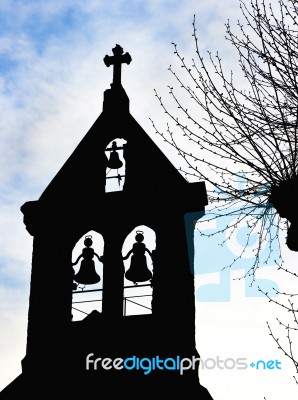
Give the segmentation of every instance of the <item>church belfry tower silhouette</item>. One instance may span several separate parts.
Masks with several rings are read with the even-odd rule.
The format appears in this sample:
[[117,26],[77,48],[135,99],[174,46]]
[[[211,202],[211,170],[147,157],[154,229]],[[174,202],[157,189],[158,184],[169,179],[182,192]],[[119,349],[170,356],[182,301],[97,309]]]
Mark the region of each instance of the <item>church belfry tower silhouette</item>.
[[[203,214],[207,199],[204,183],[188,183],[180,174],[130,114],[128,97],[121,84],[121,69],[123,64],[130,64],[132,57],[117,44],[111,56],[105,56],[104,65],[113,67],[113,84],[104,93],[103,111],[69,158],[37,201],[29,201],[21,207],[26,228],[34,238],[26,356],[22,362],[23,373],[0,394],[0,399],[38,398],[43,399],[62,398],[68,395],[75,399],[137,399],[141,398],[170,399],[212,399],[207,390],[200,385],[198,377],[198,354],[195,347],[195,323],[194,282],[192,270],[193,227],[184,222],[197,219]],[[124,309],[124,291],[128,288],[140,291],[143,287],[151,290],[152,297],[150,314],[126,315]],[[78,293],[91,292],[98,284],[102,308],[85,314],[82,320],[75,320],[73,298]],[[105,245],[100,249],[94,240],[94,231],[101,234]],[[147,228],[155,233],[156,247],[149,246]],[[76,243],[82,243],[76,258],[71,256]],[[123,245],[130,232],[132,237],[130,245],[125,249]],[[179,371],[181,360],[187,358],[192,362],[184,361],[185,371]]]

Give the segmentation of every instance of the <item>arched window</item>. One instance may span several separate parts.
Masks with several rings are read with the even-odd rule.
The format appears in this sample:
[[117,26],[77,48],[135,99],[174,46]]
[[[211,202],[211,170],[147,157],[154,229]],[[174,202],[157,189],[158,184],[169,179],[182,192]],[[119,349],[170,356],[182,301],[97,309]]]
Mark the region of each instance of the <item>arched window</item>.
[[123,139],[119,138],[116,138],[107,145],[105,152],[108,160],[107,164],[106,173],[106,179],[105,192],[109,192],[122,191],[124,186],[125,178],[125,161],[123,155],[124,146],[127,142]]
[[141,225],[134,228],[126,238],[123,245],[122,251],[124,267],[125,267],[124,284],[124,307],[123,311],[124,315],[132,315],[151,314],[152,292],[153,262],[153,252],[156,247],[156,236],[154,231],[150,228],[144,225]]
[[73,321],[82,320],[94,310],[98,312],[102,312],[102,294],[103,272],[103,262],[102,258],[104,246],[104,241],[102,235],[94,231],[89,231],[80,238],[73,249],[72,256],[72,262],[74,271],[73,284],[72,309]]

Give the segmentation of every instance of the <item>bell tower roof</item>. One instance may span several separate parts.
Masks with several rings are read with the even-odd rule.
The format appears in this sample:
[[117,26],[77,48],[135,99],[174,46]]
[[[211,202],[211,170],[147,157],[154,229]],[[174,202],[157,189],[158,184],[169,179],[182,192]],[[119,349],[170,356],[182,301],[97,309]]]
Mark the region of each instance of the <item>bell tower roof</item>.
[[[77,205],[89,207],[107,203],[107,207],[112,202],[131,203],[131,199],[149,202],[153,205],[158,203],[172,204],[177,202],[181,205],[187,203],[190,210],[197,209],[199,196],[202,206],[207,204],[206,192],[204,183],[188,183],[171,163],[163,153],[132,116],[129,111],[129,100],[121,82],[121,73],[122,63],[130,64],[132,59],[129,53],[123,53],[121,45],[115,45],[112,56],[106,55],[103,60],[106,66],[113,66],[113,80],[110,89],[105,90],[104,95],[103,110],[85,136],[42,194],[38,202],[45,205],[56,204],[64,205],[69,208],[70,203],[73,207]],[[116,144],[111,145],[116,138],[123,140],[123,164],[125,164],[125,174],[123,190],[106,193],[107,168],[109,164],[115,165],[120,162],[111,163],[107,150],[115,148],[112,155],[114,161],[118,156]]]

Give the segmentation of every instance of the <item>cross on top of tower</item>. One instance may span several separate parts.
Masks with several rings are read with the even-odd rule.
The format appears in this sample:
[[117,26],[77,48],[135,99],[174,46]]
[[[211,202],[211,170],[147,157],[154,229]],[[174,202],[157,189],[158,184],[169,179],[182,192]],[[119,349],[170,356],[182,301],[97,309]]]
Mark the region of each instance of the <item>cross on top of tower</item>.
[[121,64],[124,63],[131,64],[129,63],[133,60],[132,59],[129,53],[127,51],[124,55],[123,53],[123,49],[120,45],[116,44],[116,47],[112,49],[112,51],[114,55],[110,56],[106,55],[103,60],[105,64],[108,68],[111,64],[112,65],[114,66],[113,73],[113,79],[112,88],[119,87],[121,87]]

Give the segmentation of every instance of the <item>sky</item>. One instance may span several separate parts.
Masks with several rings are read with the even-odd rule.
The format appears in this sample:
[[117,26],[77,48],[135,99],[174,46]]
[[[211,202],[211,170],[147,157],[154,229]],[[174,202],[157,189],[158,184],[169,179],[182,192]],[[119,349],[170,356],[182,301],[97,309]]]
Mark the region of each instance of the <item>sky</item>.
[[[0,319],[0,390],[21,372],[21,360],[25,354],[27,317],[30,285],[32,238],[24,228],[20,207],[24,202],[37,199],[86,133],[102,110],[103,91],[110,86],[113,70],[104,65],[103,58],[117,43],[132,55],[132,64],[123,66],[122,83],[130,99],[130,110],[134,117],[177,167],[178,162],[173,153],[155,133],[149,118],[160,124],[165,124],[165,117],[154,94],[154,88],[166,98],[171,78],[168,67],[175,64],[172,42],[176,42],[187,57],[193,57],[192,20],[195,13],[202,52],[219,50],[227,66],[233,68],[237,63],[237,56],[225,39],[225,23],[229,18],[233,25],[241,17],[238,0],[149,0],[105,0],[3,0],[0,4],[0,98],[1,115],[0,124]],[[209,270],[206,264],[196,276],[196,291],[200,286],[216,284],[220,278],[227,279],[230,298],[223,300],[207,297],[203,301],[196,297],[197,346],[202,358],[214,357],[282,360],[282,370],[244,371],[233,369],[205,369],[199,372],[201,383],[207,387],[215,400],[258,399],[276,400],[285,391],[287,400],[297,398],[297,387],[293,380],[293,367],[269,336],[266,321],[274,321],[279,309],[265,298],[248,295],[244,280],[233,280],[241,275],[241,267],[221,276],[219,271]],[[259,270],[259,278],[276,282],[289,290],[287,276],[281,276],[273,264]],[[284,256],[288,266],[297,263],[296,255],[284,248]],[[215,243],[200,243],[214,253]],[[197,258],[199,264],[204,262]]]

